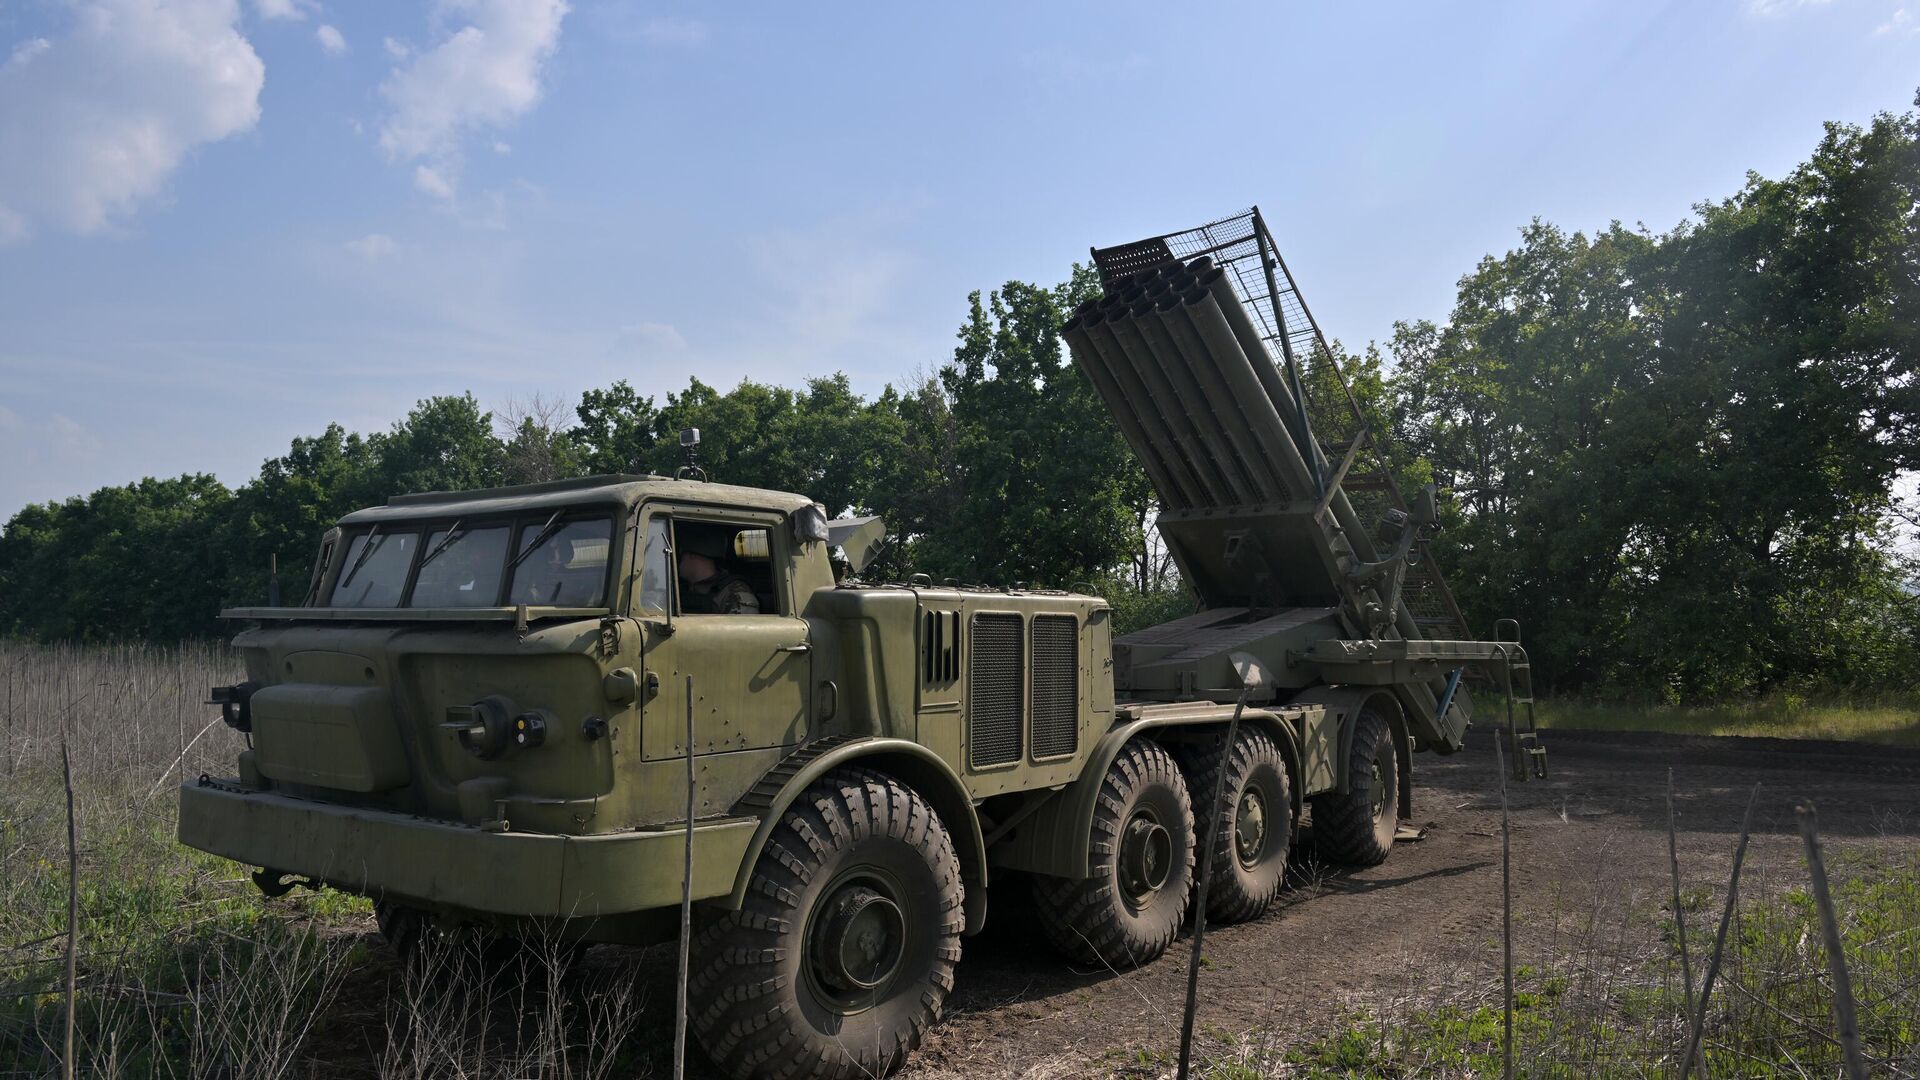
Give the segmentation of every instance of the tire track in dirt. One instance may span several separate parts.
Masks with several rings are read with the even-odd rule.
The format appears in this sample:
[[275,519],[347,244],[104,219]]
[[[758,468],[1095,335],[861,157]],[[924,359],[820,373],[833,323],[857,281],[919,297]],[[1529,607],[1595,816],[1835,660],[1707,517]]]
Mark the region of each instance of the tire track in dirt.
[[[1681,857],[1690,877],[1723,877],[1748,792],[1763,784],[1751,861],[1757,872],[1796,860],[1792,806],[1805,799],[1818,804],[1823,831],[1837,843],[1867,838],[1920,847],[1920,751],[1807,741],[1589,732],[1546,733],[1552,775],[1512,787],[1515,907],[1521,948],[1554,948],[1568,919],[1576,921],[1598,907],[1654,898],[1666,885],[1666,769],[1675,769]],[[1198,1026],[1217,1037],[1255,1030],[1312,1032],[1336,1023],[1344,1010],[1487,986],[1497,977],[1500,900],[1499,795],[1492,746],[1482,731],[1461,755],[1415,758],[1415,821],[1430,827],[1425,840],[1401,844],[1379,868],[1321,873],[1302,865],[1278,908],[1250,924],[1209,929]],[[1010,881],[996,880],[988,930],[968,943],[947,1017],[902,1075],[921,1079],[999,1075],[1063,1076],[1107,1073],[1177,1047],[1187,939],[1160,960],[1130,973],[1076,971],[1047,952]]]

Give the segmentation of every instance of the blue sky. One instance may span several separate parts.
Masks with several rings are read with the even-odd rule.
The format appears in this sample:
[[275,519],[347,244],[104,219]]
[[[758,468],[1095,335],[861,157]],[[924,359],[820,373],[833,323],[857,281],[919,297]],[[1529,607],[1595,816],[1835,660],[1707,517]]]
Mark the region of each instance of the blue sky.
[[0,513],[147,475],[208,470],[237,485],[289,442],[334,420],[360,430],[384,428],[423,396],[471,390],[485,402],[573,395],[622,377],[659,396],[695,375],[719,386],[845,371],[867,393],[947,359],[968,291],[1016,278],[1054,282],[1092,246],[1168,231],[1259,203],[1327,331],[1353,345],[1386,336],[1396,318],[1445,318],[1457,278],[1535,215],[1587,230],[1617,219],[1668,228],[1697,201],[1731,194],[1749,169],[1778,174],[1806,156],[1826,121],[1908,108],[1920,83],[1920,0],[1297,4],[630,4],[593,0],[443,0],[415,5],[334,0],[0,0]]

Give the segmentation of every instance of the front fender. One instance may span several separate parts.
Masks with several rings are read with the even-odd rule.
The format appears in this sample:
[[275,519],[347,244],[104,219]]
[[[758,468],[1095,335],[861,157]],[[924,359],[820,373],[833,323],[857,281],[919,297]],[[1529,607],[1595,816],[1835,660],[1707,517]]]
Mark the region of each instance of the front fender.
[[771,834],[787,810],[806,788],[836,768],[856,764],[892,776],[909,786],[931,805],[952,836],[965,887],[966,934],[973,934],[985,923],[987,870],[984,842],[979,820],[963,782],[945,761],[921,744],[898,738],[841,736],[824,739],[797,749],[764,777],[735,808],[735,814],[757,816],[761,820],[744,853],[725,906],[738,909],[744,901],[754,867]]

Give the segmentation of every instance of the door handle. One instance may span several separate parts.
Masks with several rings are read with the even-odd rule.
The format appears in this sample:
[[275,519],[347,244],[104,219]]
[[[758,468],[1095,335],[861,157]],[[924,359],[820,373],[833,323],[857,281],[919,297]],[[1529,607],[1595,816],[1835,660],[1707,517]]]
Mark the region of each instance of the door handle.
[[800,643],[784,645],[777,647],[776,651],[784,653],[806,653],[810,651],[810,643]]

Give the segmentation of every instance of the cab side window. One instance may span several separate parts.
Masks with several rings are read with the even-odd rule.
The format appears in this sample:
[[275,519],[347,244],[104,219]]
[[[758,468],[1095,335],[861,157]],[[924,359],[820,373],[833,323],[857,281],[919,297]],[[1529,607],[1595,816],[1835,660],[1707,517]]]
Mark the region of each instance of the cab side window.
[[[782,614],[780,585],[771,553],[769,529],[757,526],[657,515],[649,519],[642,556],[642,571],[638,605],[643,610],[665,612],[671,604],[676,615]],[[668,588],[668,572],[677,576],[671,593]]]
[[671,600],[671,565],[669,559],[671,543],[671,520],[656,514],[648,520],[641,558],[642,575],[637,605],[643,611],[659,613],[667,612]]

